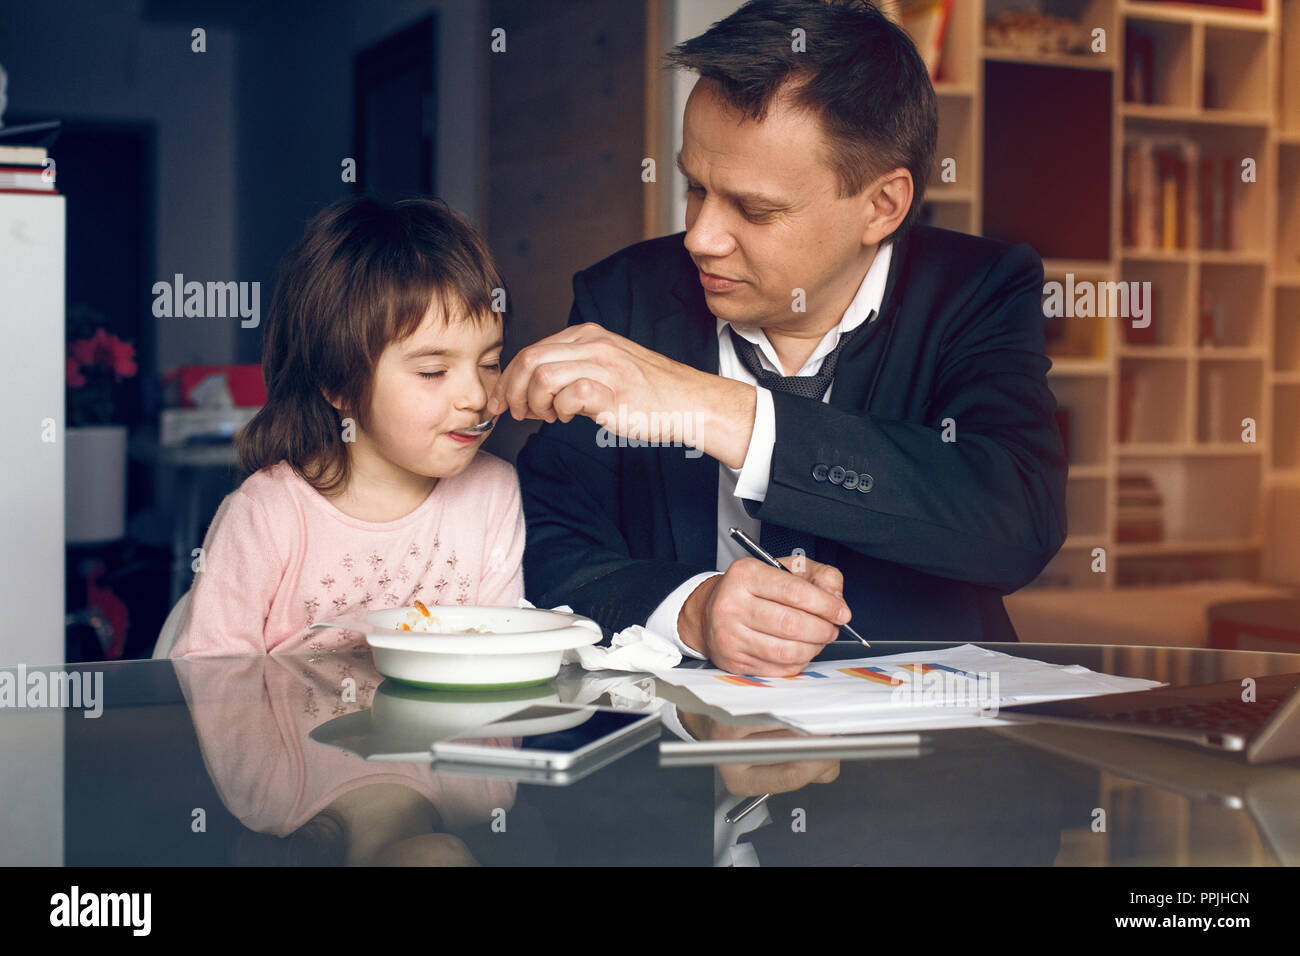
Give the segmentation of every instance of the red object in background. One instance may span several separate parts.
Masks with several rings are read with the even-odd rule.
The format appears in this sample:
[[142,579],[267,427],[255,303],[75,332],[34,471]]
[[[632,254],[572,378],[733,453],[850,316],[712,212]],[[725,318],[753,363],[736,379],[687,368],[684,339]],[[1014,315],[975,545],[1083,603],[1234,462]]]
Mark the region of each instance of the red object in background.
[[124,650],[129,624],[129,612],[125,604],[108,588],[99,586],[98,581],[107,569],[103,562],[98,562],[87,577],[87,607],[99,607],[102,615],[112,629],[113,637],[111,646],[106,649],[107,658],[113,660],[120,659]]
[[1116,80],[1111,71],[988,61],[985,66],[983,193],[983,236],[1029,243],[1044,258],[1110,260],[1110,195],[1121,186],[1110,181],[1113,126],[1112,85]]
[[236,365],[209,365],[180,367],[164,377],[165,381],[174,379],[180,383],[179,406],[189,408],[196,407],[190,396],[195,386],[214,375],[224,375],[235,405],[239,407],[263,407],[266,402],[266,392],[260,364],[240,364]]
[[117,382],[134,376],[138,370],[135,360],[134,346],[107,332],[102,328],[97,328],[91,338],[69,342],[67,346],[68,360],[68,384],[78,388],[87,381],[81,374],[84,367],[99,366],[112,371]]
[[1119,319],[1125,342],[1130,345],[1158,345],[1157,327],[1158,311],[1158,290],[1153,284],[1147,303],[1147,314],[1148,324],[1144,327],[1134,327],[1133,318],[1124,316]]
[[1166,4],[1186,4],[1200,6],[1220,7],[1255,12],[1263,13],[1263,0],[1150,0],[1150,2]]

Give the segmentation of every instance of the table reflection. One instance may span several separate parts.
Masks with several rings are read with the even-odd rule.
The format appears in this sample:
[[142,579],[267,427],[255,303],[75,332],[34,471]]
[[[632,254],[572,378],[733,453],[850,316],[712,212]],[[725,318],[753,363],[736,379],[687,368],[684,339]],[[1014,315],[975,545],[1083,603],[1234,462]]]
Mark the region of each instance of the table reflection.
[[248,831],[237,840],[232,861],[241,865],[278,864],[329,865],[462,865],[476,862],[464,842],[451,833],[510,810],[517,790],[513,781],[447,776],[435,773],[428,762],[370,761],[344,748],[324,746],[310,739],[311,732],[328,721],[371,712],[375,693],[384,679],[374,670],[368,650],[329,655],[318,661],[274,655],[223,661],[224,666],[177,666],[177,675],[190,709],[206,767],[224,805]]
[[[661,764],[657,745],[645,745],[567,786],[547,786],[487,773],[435,771],[428,745],[505,717],[532,704],[591,703],[623,709],[659,709],[666,739],[773,740],[794,735],[768,718],[731,719],[644,675],[565,669],[554,683],[497,694],[440,694],[385,681],[364,649],[333,654],[85,665],[104,672],[105,708],[98,720],[33,711],[0,712],[0,736],[12,741],[10,767],[26,781],[52,763],[67,769],[45,797],[68,837],[52,861],[82,864],[589,865],[1270,865],[1300,862],[1300,760],[1255,767],[1192,746],[1042,725],[962,729],[924,735],[921,747],[865,758],[735,759],[697,766]],[[1297,656],[1234,652],[1003,645],[996,649],[1133,676],[1193,683],[1300,670]],[[724,819],[740,801],[767,793],[767,799],[735,826]],[[9,828],[32,827],[38,804],[10,814]],[[191,828],[191,815],[206,808],[208,829]],[[910,650],[908,645],[886,645],[882,654]]]

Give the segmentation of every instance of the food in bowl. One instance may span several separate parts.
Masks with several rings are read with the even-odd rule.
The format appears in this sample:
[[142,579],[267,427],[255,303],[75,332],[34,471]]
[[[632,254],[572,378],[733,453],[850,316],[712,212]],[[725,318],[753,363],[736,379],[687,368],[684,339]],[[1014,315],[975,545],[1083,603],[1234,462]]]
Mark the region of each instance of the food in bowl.
[[449,630],[443,627],[438,617],[432,614],[422,602],[415,600],[413,610],[407,612],[403,619],[396,624],[395,629],[403,632],[422,633],[465,634],[489,634],[494,633],[485,625],[477,625],[453,630]]
[[[363,632],[374,654],[374,667],[385,677],[415,686],[460,692],[531,686],[553,679],[560,670],[564,651],[600,642],[602,631],[596,622],[571,612],[532,608],[448,604],[430,607],[397,607],[348,615],[331,621],[313,622],[311,628],[337,628]],[[404,632],[402,623],[413,630]]]

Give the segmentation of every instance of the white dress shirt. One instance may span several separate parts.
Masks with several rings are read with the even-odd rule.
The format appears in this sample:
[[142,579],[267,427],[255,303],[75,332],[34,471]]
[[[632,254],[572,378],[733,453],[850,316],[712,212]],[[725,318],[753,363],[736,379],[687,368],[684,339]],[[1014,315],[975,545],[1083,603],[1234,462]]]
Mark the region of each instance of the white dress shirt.
[[[766,805],[760,805],[736,823],[727,823],[725,815],[743,799],[727,791],[719,771],[715,768],[713,851],[714,866],[760,866],[755,847],[749,842],[741,842],[742,838],[772,821],[770,812]],[[696,739],[685,727],[676,706],[666,701],[660,711],[661,720],[665,727],[680,739],[691,741]]]
[[[737,355],[729,334],[730,323],[716,319],[719,344],[719,375],[756,387],[757,401],[752,436],[742,468],[735,470],[719,462],[717,521],[716,568],[725,569],[735,560],[749,555],[728,535],[728,528],[737,527],[756,541],[760,539],[761,522],[749,516],[742,505],[742,498],[762,502],[766,496],[776,435],[775,415],[771,391],[758,385]],[[892,255],[892,242],[881,244],[856,294],[838,324],[828,331],[796,375],[809,376],[818,373],[825,357],[835,349],[841,337],[879,313]],[[678,633],[677,622],[682,605],[700,583],[721,571],[710,571],[692,576],[668,595],[648,618],[645,627],[674,641],[684,654],[701,660],[704,656],[683,643]],[[755,344],[762,368],[785,375],[776,353],[763,331],[735,328],[737,334]],[[822,400],[829,402],[833,381]]]

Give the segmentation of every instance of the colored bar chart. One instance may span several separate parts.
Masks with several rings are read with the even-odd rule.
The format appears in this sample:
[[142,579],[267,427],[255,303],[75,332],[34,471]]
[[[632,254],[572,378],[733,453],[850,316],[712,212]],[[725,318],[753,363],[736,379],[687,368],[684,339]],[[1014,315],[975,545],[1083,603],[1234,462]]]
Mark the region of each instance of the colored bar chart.
[[900,686],[903,682],[893,677],[880,668],[871,667],[839,668],[839,672],[845,675],[891,686]]
[[742,676],[736,675],[715,675],[718,680],[738,686],[771,687],[771,681],[777,679],[791,681],[819,679],[829,679],[828,675],[813,671],[804,671],[799,674],[781,678],[765,679],[747,675]]
[[[837,673],[851,677],[893,687],[899,686],[905,682],[894,676],[900,670],[919,676],[933,672],[945,672],[976,680],[978,676],[970,672],[942,664],[919,662],[908,662],[896,665],[893,674],[880,667],[866,666],[837,669]],[[749,675],[714,675],[717,680],[736,686],[759,687],[772,687],[774,681],[802,681],[830,679],[832,675],[811,670],[795,675],[779,678],[760,678]]]
[[921,663],[905,663],[900,665],[900,669],[910,670],[915,673],[922,674],[932,671],[943,671],[970,678],[977,679],[977,675],[956,668],[941,664]]
[[744,686],[767,687],[769,683],[762,679],[747,676],[727,675],[717,675],[718,680],[735,685]]

